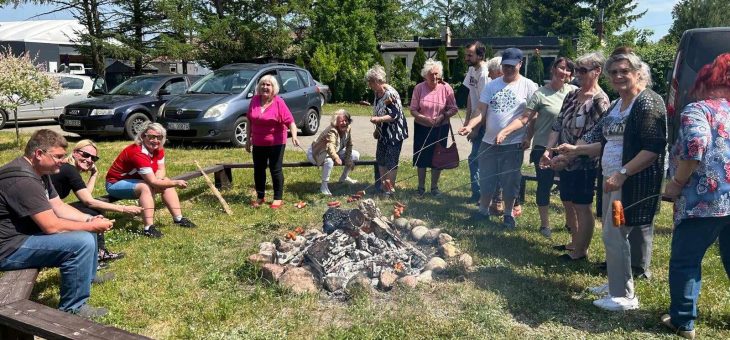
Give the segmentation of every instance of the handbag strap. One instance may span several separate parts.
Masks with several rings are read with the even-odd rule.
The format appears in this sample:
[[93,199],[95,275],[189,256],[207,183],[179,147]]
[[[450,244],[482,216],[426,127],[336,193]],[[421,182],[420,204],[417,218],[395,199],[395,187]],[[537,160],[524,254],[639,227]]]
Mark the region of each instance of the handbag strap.
[[451,134],[451,138],[453,143],[455,144],[456,143],[455,138],[451,124],[449,122],[449,130]]

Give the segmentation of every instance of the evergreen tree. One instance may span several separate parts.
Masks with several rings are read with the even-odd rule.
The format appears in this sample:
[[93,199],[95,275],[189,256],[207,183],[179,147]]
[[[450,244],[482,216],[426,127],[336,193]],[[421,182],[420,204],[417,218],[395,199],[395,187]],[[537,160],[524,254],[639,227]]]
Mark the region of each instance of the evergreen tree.
[[407,94],[413,85],[413,83],[410,79],[410,76],[407,70],[404,60],[401,58],[394,58],[389,68],[388,83],[396,89],[399,93],[403,94]]
[[524,15],[525,29],[525,35],[534,36],[556,35],[559,36],[570,36],[575,34],[581,18],[585,16],[587,12],[584,8],[577,6],[576,1],[570,0],[553,0],[549,1],[533,0],[528,1],[528,11],[529,15]]
[[421,47],[417,47],[411,68],[410,74],[410,78],[414,83],[418,83],[422,81],[421,71],[424,65],[427,58],[424,51]]
[[573,38],[569,37],[565,37],[567,38],[560,39],[560,49],[558,53],[558,56],[566,57],[572,60],[576,60],[576,51],[573,45]]
[[625,28],[629,27],[631,23],[642,17],[647,11],[636,14],[632,14],[638,6],[638,2],[631,0],[582,0],[581,2],[587,5],[587,17],[591,20],[594,31],[600,38],[613,35]]
[[447,54],[446,47],[441,45],[437,51],[436,60],[441,61],[443,65],[443,81],[448,82],[450,79],[449,64],[449,60]]
[[457,53],[457,57],[454,63],[454,67],[451,71],[452,77],[452,81],[459,84],[466,74],[468,67],[465,61],[465,47],[460,47]]
[[158,51],[155,47],[156,40],[149,39],[150,34],[158,33],[163,16],[156,6],[155,2],[151,0],[114,0],[116,6],[115,15],[119,19],[118,24],[114,31],[116,32],[116,39],[124,44],[125,50],[121,51],[122,55],[118,55],[115,57],[125,57],[133,60],[134,71],[137,76],[142,73],[142,68],[151,60],[158,56]]
[[536,49],[534,54],[530,57],[528,67],[527,76],[541,87],[544,83],[544,65],[542,59],[540,55],[540,51]]
[[180,59],[182,63],[182,72],[186,75],[188,62],[197,59],[197,44],[194,42],[197,38],[197,32],[199,24],[195,19],[195,11],[197,4],[192,0],[162,0],[157,3],[157,8],[164,17],[160,25],[161,32],[158,44],[154,47],[158,50],[157,54],[175,59]]

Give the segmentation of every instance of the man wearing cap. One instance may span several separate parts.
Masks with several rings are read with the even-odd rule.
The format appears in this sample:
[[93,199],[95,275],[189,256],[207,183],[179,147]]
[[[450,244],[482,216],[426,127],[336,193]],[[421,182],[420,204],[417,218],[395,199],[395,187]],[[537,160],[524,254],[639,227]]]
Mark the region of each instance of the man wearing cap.
[[479,151],[479,171],[481,195],[479,213],[484,216],[489,217],[489,207],[498,183],[502,186],[504,198],[504,212],[503,221],[506,227],[512,229],[517,226],[512,211],[519,190],[521,175],[520,168],[523,161],[523,151],[521,145],[522,140],[526,131],[524,127],[512,134],[499,145],[495,145],[498,132],[520,116],[524,111],[527,101],[538,88],[537,84],[519,74],[522,64],[523,52],[515,47],[503,50],[501,64],[503,76],[488,83],[480,94],[479,104],[464,127],[459,130],[460,135],[468,135],[481,122],[484,115],[486,121],[485,132]]

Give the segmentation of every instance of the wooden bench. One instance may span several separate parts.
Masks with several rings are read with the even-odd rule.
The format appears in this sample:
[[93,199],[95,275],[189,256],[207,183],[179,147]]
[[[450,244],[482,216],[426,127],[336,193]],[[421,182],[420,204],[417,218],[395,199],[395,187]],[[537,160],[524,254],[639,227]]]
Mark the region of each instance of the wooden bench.
[[[233,179],[232,174],[232,169],[253,169],[253,163],[226,163],[224,164],[218,164],[219,169],[213,171],[215,179],[215,186],[219,189],[228,189],[232,188]],[[356,166],[361,165],[372,165],[374,168],[374,174],[377,186],[378,180],[378,167],[375,160],[361,161],[363,160],[354,162]],[[306,161],[301,162],[293,162],[283,163],[281,167],[314,167],[318,166]]]
[[4,272],[0,278],[0,340],[33,340],[37,336],[47,339],[85,339],[105,340],[151,339],[144,336],[135,334],[113,327],[100,324],[29,300],[34,285],[38,274],[38,269],[26,269]]

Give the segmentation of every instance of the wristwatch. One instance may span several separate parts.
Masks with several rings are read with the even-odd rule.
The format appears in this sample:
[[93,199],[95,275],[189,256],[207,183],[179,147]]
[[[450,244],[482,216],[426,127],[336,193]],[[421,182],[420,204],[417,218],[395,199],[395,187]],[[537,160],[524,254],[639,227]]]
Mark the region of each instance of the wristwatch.
[[628,172],[628,170],[624,167],[622,167],[619,171],[620,174],[625,176],[628,177],[629,177]]

